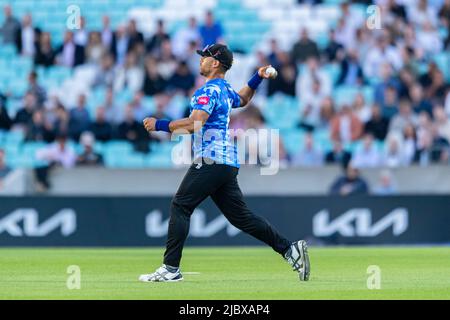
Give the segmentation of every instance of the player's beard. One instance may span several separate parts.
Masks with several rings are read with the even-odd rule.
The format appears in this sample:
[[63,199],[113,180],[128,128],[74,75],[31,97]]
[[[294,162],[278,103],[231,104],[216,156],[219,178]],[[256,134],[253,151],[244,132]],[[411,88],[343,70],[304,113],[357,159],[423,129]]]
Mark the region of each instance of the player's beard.
[[209,73],[210,72],[206,72],[208,71],[201,68],[203,67],[200,67],[200,75],[204,77],[207,77]]

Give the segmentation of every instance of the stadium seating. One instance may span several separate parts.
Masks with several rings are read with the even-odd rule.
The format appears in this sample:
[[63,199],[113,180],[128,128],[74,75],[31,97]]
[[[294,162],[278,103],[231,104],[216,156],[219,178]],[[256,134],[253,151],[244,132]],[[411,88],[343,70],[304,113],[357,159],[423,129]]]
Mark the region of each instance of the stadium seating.
[[[201,22],[206,10],[213,9],[217,19],[221,21],[225,31],[225,40],[233,50],[247,54],[242,58],[236,53],[236,63],[243,65],[252,60],[246,57],[257,50],[267,51],[270,39],[276,37],[283,49],[289,48],[298,38],[300,28],[307,27],[312,38],[323,48],[328,44],[328,29],[335,26],[341,14],[339,5],[344,0],[327,0],[319,5],[300,4],[295,0],[94,0],[22,0],[18,1],[0,0],[0,7],[10,3],[16,16],[21,17],[27,13],[32,13],[35,25],[51,33],[53,44],[60,44],[68,15],[67,8],[71,5],[77,5],[87,20],[87,28],[91,30],[101,28],[101,15],[109,15],[113,29],[124,22],[131,16],[135,17],[136,8],[148,10],[145,17],[151,17],[151,21],[139,21],[145,30],[153,30],[156,19],[164,18],[172,35],[185,25],[187,17],[196,16]],[[285,145],[289,153],[297,152],[302,145],[305,133],[297,127],[302,106],[302,99],[276,95],[268,98],[262,110],[268,126],[272,128],[279,128]],[[89,68],[74,70],[60,66],[53,66],[49,68],[36,68],[41,84],[49,91],[70,87],[68,94],[72,100],[76,93],[88,90],[88,111],[93,118],[98,107],[104,103],[106,94],[105,88],[96,88],[90,89],[88,84],[78,79],[91,77],[93,72]],[[27,75],[34,68],[32,59],[20,56],[12,45],[0,45],[0,92],[11,92],[12,98],[7,101],[7,109],[12,117],[21,106],[20,98],[28,88]],[[171,142],[151,146],[156,151],[146,155],[135,153],[130,142],[112,141],[107,143],[96,143],[95,149],[104,156],[106,165],[110,167],[170,167]],[[0,146],[8,152],[7,162],[14,167],[40,165],[31,155],[43,145],[23,141],[23,134],[16,132],[0,132]],[[340,66],[336,64],[325,64],[322,69],[330,76],[334,85],[332,96],[338,106],[344,103],[352,103],[357,92],[363,94],[367,104],[372,104],[374,94],[372,85],[380,81],[376,78],[368,79],[371,84],[359,88],[335,85],[340,73]],[[441,52],[432,57],[444,75],[446,80],[450,82],[450,52]],[[332,148],[328,131],[320,130],[314,133],[315,142],[323,151]],[[171,115],[178,116],[182,114],[187,103],[186,99],[176,95],[169,104]],[[115,94],[116,103],[124,106],[132,100],[134,93],[126,90]],[[351,8],[352,16],[365,17],[365,5],[352,3]],[[155,111],[155,100],[147,96],[143,101],[144,106],[150,113]],[[233,74],[233,78],[243,78],[244,68]],[[421,72],[426,72],[428,65],[422,62],[418,67]],[[352,150],[359,147],[357,143],[346,146]],[[447,30],[440,28],[439,32],[444,37]],[[73,144],[77,152],[81,152],[81,146]],[[0,14],[0,23],[5,19]]]

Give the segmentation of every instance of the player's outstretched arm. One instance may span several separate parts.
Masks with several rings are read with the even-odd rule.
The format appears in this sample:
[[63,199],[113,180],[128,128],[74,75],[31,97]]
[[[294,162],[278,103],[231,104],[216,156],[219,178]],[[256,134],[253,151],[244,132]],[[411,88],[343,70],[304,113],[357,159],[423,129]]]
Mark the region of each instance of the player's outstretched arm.
[[259,68],[258,70],[249,81],[247,85],[242,88],[238,93],[241,99],[241,107],[245,106],[250,102],[253,97],[255,93],[257,88],[264,78],[265,79],[273,79],[277,76],[276,72],[274,73],[270,73],[266,72],[269,67],[273,69],[271,65],[270,65]]
[[143,122],[145,128],[148,132],[159,131],[173,132],[176,131],[186,131],[190,133],[193,133],[200,130],[209,118],[209,114],[202,110],[193,110],[190,117],[172,121],[164,120],[157,120],[156,118],[150,117],[144,119]]

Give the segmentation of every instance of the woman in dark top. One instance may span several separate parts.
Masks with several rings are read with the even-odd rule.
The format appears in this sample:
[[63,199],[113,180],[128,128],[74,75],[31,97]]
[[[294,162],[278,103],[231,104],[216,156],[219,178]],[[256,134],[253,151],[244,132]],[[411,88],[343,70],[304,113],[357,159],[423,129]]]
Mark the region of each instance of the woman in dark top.
[[53,65],[54,64],[55,56],[55,52],[53,48],[52,49],[50,34],[47,32],[45,32],[41,34],[36,50],[35,59],[34,58],[35,65],[41,65],[45,67],[48,67]]

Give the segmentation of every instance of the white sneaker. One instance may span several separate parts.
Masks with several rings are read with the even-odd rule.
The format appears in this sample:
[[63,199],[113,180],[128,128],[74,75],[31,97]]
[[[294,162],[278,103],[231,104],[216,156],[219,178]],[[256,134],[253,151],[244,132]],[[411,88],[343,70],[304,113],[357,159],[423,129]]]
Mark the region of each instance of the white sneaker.
[[310,273],[310,265],[306,242],[303,240],[299,240],[301,241],[294,242],[286,253],[284,257],[293,268],[293,270],[299,272],[299,277],[300,281],[308,281]]
[[173,273],[168,270],[164,264],[153,273],[149,274],[144,274],[139,277],[139,281],[146,282],[175,282],[183,280],[183,277],[180,271],[180,269],[177,269],[177,271]]

